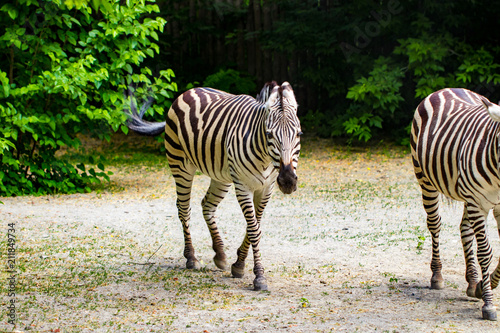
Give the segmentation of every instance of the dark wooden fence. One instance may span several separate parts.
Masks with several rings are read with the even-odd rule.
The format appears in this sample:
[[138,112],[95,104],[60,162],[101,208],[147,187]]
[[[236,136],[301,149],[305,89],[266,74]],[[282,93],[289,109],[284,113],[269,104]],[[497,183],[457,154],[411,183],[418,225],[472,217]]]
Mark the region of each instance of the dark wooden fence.
[[[168,22],[166,28],[168,41],[165,47],[172,68],[199,78],[214,73],[218,67],[230,67],[248,73],[256,78],[257,87],[261,87],[267,81],[274,80],[278,82],[288,81],[293,85],[302,113],[317,109],[317,89],[300,75],[303,65],[314,66],[318,59],[306,49],[289,53],[280,50],[280,45],[262,45],[261,40],[264,33],[272,33],[275,21],[284,19],[284,12],[280,6],[280,1],[264,0],[217,0],[213,1],[199,0],[168,0],[159,2]],[[320,5],[327,9],[332,1],[322,0]]]

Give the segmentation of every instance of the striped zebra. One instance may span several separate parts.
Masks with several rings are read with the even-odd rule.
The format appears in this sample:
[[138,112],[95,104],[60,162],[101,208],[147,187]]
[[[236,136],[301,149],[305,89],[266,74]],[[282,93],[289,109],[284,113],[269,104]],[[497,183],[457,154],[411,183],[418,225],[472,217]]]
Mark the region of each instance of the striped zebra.
[[178,216],[183,226],[185,244],[184,255],[187,260],[186,267],[190,269],[199,269],[200,265],[196,257],[190,234],[190,208],[191,190],[194,174],[197,169],[211,178],[210,186],[201,203],[204,217],[211,235],[215,253],[214,264],[221,269],[227,269],[226,256],[222,239],[217,227],[214,215],[217,207],[226,195],[232,183],[247,224],[245,237],[237,252],[237,259],[231,268],[232,276],[239,278],[243,277],[246,258],[251,245],[253,252],[255,278],[253,282],[255,290],[268,290],[259,249],[261,234],[261,218],[272,193],[275,182],[283,193],[290,194],[297,189],[297,178],[296,171],[300,147],[301,126],[297,114],[297,104],[291,84],[285,82],[280,86],[274,81],[266,84],[256,99],[246,95],[235,95],[209,88],[194,88],[184,93],[175,100],[168,112],[166,122],[154,123],[143,121],[144,107],[139,112],[132,102],[128,127],[142,135],[157,135],[165,130],[165,144],[169,165],[176,184]]
[[[494,208],[494,216],[500,229],[500,165],[499,161],[500,107],[484,97],[466,89],[444,89],[433,93],[423,100],[416,109],[412,125],[411,138],[412,157],[415,174],[422,191],[423,205],[427,215],[427,225],[432,237],[431,288],[440,289],[444,287],[439,249],[439,237],[441,226],[441,218],[439,214],[439,194],[465,203],[460,229],[466,265],[467,296],[483,298],[482,315],[484,319],[496,320],[497,314],[492,302],[493,295],[492,290],[497,287],[500,279],[500,263],[490,277],[489,270],[492,259],[492,250],[488,240],[486,220],[489,210]],[[477,248],[477,262],[474,252],[474,243]],[[482,279],[479,276],[477,263],[479,263]]]

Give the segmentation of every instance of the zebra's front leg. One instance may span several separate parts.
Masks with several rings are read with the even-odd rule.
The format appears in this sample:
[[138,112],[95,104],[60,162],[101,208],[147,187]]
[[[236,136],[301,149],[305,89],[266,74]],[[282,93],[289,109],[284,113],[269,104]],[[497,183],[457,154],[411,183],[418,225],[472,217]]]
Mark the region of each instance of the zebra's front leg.
[[241,278],[244,276],[245,272],[245,261],[248,255],[250,244],[247,233],[245,233],[245,237],[240,247],[238,248],[237,253],[237,260],[231,267],[231,272],[233,277],[237,278]]
[[[500,279],[500,261],[491,276],[491,288],[494,289],[498,286]],[[495,206],[493,212],[495,219],[497,223],[497,227],[499,235],[500,235],[500,204],[499,206]]]
[[463,216],[460,227],[462,246],[463,244],[464,255],[466,266],[466,280],[468,283],[467,291],[466,292],[469,297],[482,298],[482,293],[480,281],[478,273],[478,268],[476,262],[474,247],[475,241],[475,234],[471,224],[468,218],[467,209],[467,205],[464,205],[464,211]]
[[493,295],[490,280],[489,269],[492,259],[492,250],[488,240],[486,226],[486,212],[475,205],[469,203],[467,206],[467,212],[469,220],[474,230],[477,244],[477,257],[482,273],[481,290],[482,288],[482,298],[484,302],[482,309],[482,315],[484,319],[496,321],[497,317],[496,308],[493,304]]
[[[258,291],[261,290],[268,290],[266,278],[264,276],[264,269],[261,262],[259,247],[260,236],[261,232],[259,223],[256,222],[249,224],[247,218],[247,232],[244,241],[237,251],[237,260],[231,267],[232,276],[236,278],[242,278],[244,275],[245,265],[245,261],[248,255],[250,246],[252,246],[254,259],[254,270],[255,278],[253,282],[254,286],[254,290]],[[249,234],[254,235],[252,239]]]
[[259,246],[261,236],[260,221],[258,221],[255,214],[254,203],[252,199],[253,193],[247,190],[241,190],[239,185],[235,184],[237,198],[247,222],[247,230],[245,238],[242,245],[238,250],[238,258],[232,268],[233,276],[238,277],[238,273],[244,271],[244,262],[248,253],[249,245],[252,246],[254,261],[254,270],[255,278],[253,282],[254,286],[254,290],[268,290],[267,282],[264,276],[264,269],[262,264]]
[[224,251],[224,245],[216,224],[215,217],[215,212],[218,205],[223,200],[231,185],[229,184],[223,184],[216,181],[212,180],[209,188],[201,204],[203,210],[203,214],[211,235],[213,245],[212,245],[214,252],[215,250],[214,262],[217,267],[223,270],[227,269],[226,255]]

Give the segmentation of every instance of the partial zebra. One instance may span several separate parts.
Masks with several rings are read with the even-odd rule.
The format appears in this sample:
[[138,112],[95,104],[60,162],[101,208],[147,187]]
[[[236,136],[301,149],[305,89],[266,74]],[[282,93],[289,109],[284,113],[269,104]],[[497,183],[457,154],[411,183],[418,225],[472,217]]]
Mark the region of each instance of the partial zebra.
[[157,135],[165,130],[165,144],[169,165],[176,184],[178,214],[183,226],[185,244],[184,255],[187,260],[186,267],[198,269],[200,265],[196,257],[190,234],[190,203],[192,182],[196,169],[211,178],[211,183],[202,203],[203,214],[211,234],[215,254],[214,261],[217,267],[226,270],[227,266],[223,242],[218,230],[214,216],[217,207],[226,195],[230,187],[234,182],[236,195],[247,223],[246,235],[237,252],[237,259],[231,268],[232,275],[239,278],[243,277],[246,258],[251,245],[253,251],[255,279],[253,283],[255,290],[268,290],[259,249],[261,234],[261,219],[276,182],[283,193],[290,194],[297,189],[297,178],[296,171],[300,149],[301,126],[297,114],[297,103],[291,85],[285,81],[280,87],[275,81],[266,84],[256,99],[246,95],[235,95],[209,88],[194,88],[184,93],[174,101],[168,113],[166,123],[151,123],[142,120],[142,111],[138,113],[133,102],[128,127],[142,135]]
[[[416,109],[413,121],[411,135],[411,148],[415,174],[421,188],[424,208],[427,214],[427,225],[432,237],[431,288],[440,289],[444,287],[439,249],[439,236],[441,225],[441,218],[439,214],[439,192],[452,199],[465,202],[460,229],[466,264],[467,295],[483,299],[482,315],[484,319],[496,320],[497,314],[492,302],[492,289],[496,288],[500,279],[500,263],[490,277],[489,270],[492,259],[492,251],[487,236],[486,219],[490,209],[494,208],[494,215],[500,229],[500,192],[499,157],[500,107],[484,97],[466,89],[444,89],[433,93],[423,100]],[[474,250],[474,243],[477,243],[477,258],[483,276],[480,281]]]

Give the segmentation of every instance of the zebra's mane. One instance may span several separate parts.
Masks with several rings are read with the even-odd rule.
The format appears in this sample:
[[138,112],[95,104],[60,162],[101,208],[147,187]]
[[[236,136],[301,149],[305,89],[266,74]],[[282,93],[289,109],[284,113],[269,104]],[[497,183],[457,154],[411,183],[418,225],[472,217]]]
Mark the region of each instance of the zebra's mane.
[[266,103],[270,96],[272,91],[273,91],[274,87],[278,86],[277,82],[276,81],[273,81],[265,83],[262,89],[258,95],[256,97],[256,101],[259,103]]

